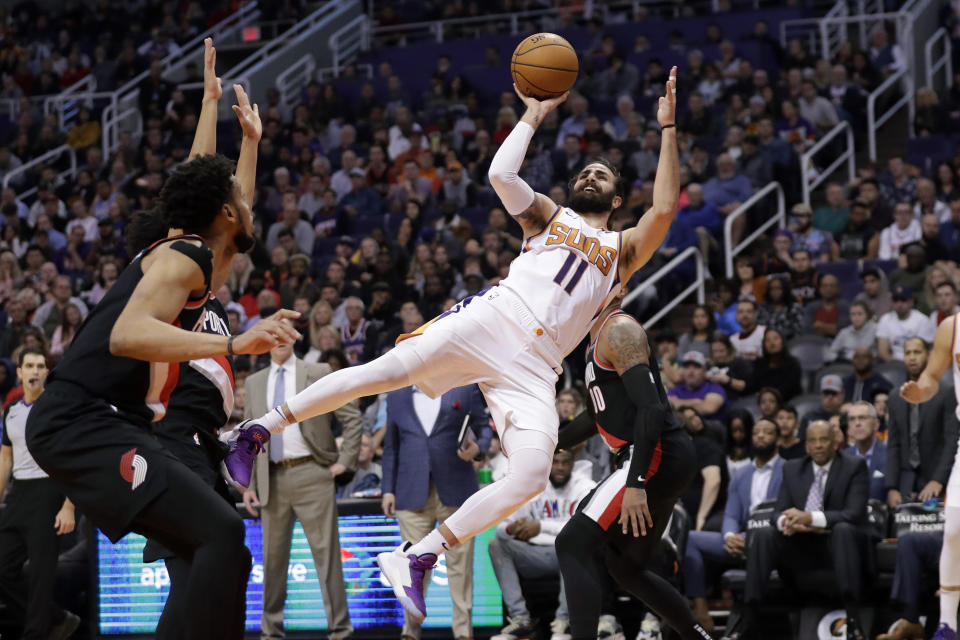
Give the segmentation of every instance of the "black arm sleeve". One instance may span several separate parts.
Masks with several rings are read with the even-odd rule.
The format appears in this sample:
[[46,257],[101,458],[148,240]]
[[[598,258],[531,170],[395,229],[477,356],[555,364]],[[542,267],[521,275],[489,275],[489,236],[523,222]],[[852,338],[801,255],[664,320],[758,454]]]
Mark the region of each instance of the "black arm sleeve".
[[12,404],[3,412],[2,419],[0,419],[0,432],[2,432],[2,439],[0,442],[4,446],[8,446],[12,447],[12,441],[10,440],[8,432],[6,426],[6,422],[9,411],[13,404]]
[[569,449],[597,433],[596,424],[588,411],[584,411],[559,430],[558,442],[557,449]]
[[626,486],[636,488],[643,488],[651,461],[668,415],[668,409],[664,406],[655,383],[653,373],[646,364],[638,364],[622,374],[621,378],[628,395],[637,408],[634,424],[634,447],[627,479]]

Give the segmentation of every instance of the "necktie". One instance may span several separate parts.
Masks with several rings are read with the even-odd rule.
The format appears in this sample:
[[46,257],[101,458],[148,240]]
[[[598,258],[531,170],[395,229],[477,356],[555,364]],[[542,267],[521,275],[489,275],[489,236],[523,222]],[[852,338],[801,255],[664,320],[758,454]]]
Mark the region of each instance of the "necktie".
[[804,510],[807,512],[823,511],[823,481],[827,471],[823,469],[817,469],[813,482],[809,490]]
[[857,380],[855,383],[853,393],[853,397],[851,400],[854,402],[858,402],[862,400],[863,396],[863,388],[864,384],[863,381]]
[[919,432],[920,428],[919,404],[910,404],[909,417],[909,442],[910,446],[909,463],[911,468],[916,469],[920,466]]
[[[285,368],[279,367],[276,374],[273,399],[275,408],[284,402],[285,398]],[[269,451],[269,457],[272,462],[280,462],[283,457],[283,442],[281,433],[273,433],[270,438]]]

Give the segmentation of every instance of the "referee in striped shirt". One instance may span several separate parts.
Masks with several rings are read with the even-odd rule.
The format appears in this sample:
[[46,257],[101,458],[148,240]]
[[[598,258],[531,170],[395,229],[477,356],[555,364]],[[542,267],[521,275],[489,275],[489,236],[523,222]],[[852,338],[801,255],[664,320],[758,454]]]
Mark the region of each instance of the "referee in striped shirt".
[[[24,397],[8,408],[3,417],[3,432],[0,450],[0,497],[12,476],[14,480],[6,500],[6,506],[0,514],[0,598],[23,619],[22,640],[65,640],[76,630],[80,622],[79,617],[56,606],[54,602],[55,577],[59,551],[57,536],[72,532],[75,526],[74,507],[36,463],[26,447],[24,428],[32,405],[43,391],[48,371],[45,354],[37,348],[23,348],[18,357],[17,374],[23,385]],[[24,576],[23,567],[28,558],[31,566],[28,579]]]

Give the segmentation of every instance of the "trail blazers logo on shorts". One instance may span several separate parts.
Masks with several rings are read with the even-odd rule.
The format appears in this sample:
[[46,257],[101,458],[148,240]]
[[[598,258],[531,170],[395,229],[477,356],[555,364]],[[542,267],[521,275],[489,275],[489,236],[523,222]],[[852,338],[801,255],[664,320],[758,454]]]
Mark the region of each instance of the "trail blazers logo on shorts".
[[131,484],[131,490],[135,490],[144,482],[148,466],[147,461],[141,456],[137,454],[137,448],[132,448],[121,457],[120,466],[120,473],[124,480]]

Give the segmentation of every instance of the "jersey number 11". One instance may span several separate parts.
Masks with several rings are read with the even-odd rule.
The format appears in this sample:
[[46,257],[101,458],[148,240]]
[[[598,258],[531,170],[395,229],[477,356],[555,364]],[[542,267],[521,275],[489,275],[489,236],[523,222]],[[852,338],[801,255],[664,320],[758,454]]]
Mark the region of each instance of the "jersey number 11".
[[587,261],[570,251],[567,258],[555,276],[554,281],[558,285],[563,286],[563,282],[573,266],[575,262],[578,263],[576,269],[564,288],[564,291],[569,295],[577,285],[588,265]]

